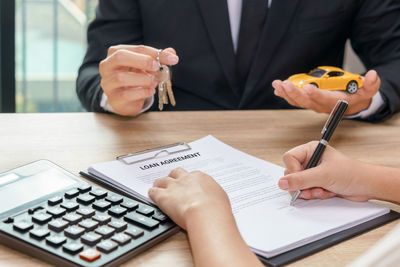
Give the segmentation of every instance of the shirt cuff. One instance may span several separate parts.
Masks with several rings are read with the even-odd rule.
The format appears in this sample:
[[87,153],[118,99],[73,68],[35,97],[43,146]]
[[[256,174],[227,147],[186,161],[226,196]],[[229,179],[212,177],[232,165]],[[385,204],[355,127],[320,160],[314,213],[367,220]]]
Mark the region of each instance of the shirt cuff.
[[[112,107],[108,102],[108,98],[106,94],[104,93],[102,93],[100,104],[101,107],[105,110],[112,113],[115,113],[114,109]],[[144,104],[139,114],[143,113],[150,109],[154,102],[154,96],[151,96],[145,100]]]
[[385,103],[382,96],[380,92],[378,91],[373,97],[371,101],[370,106],[366,109],[355,114],[348,116],[344,117],[347,119],[351,119],[358,118],[364,119],[376,113]]

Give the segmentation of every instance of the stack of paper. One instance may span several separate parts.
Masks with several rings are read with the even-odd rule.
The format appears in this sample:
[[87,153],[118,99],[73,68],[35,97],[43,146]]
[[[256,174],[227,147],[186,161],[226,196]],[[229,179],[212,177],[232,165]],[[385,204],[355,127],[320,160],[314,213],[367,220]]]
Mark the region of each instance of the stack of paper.
[[172,154],[161,153],[159,157],[129,165],[119,161],[113,161],[91,165],[89,172],[122,188],[135,195],[141,195],[149,199],[147,193],[155,179],[167,176],[172,169],[180,167],[190,170],[200,170],[209,174],[222,186],[229,196],[236,221],[241,234],[248,245],[258,254],[268,258],[312,242],[370,220],[389,212],[388,208],[367,202],[362,203],[354,202],[339,198],[334,198],[326,200],[298,201],[294,207],[289,205],[290,195],[286,192],[279,189],[277,185],[278,179],[283,176],[283,168],[234,149],[211,136],[207,136],[189,144],[192,149]]

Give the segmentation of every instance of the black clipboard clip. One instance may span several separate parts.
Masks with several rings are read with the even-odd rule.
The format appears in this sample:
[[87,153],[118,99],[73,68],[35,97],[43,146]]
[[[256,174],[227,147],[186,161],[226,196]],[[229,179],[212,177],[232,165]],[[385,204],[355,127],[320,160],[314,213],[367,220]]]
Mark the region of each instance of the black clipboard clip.
[[145,150],[116,157],[116,161],[117,160],[125,164],[130,165],[149,160],[155,159],[161,156],[162,154],[169,155],[191,150],[192,149],[189,144],[188,144],[184,142],[180,143],[176,143],[164,146],[154,148]]

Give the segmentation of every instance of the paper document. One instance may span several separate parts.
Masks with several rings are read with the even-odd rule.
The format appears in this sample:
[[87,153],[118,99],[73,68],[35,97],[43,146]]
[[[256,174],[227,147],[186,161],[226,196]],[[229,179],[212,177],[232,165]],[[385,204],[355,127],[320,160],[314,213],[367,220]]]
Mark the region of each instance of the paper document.
[[291,197],[288,192],[280,190],[277,185],[278,180],[283,176],[283,168],[239,151],[211,136],[208,136],[190,143],[191,149],[169,155],[163,154],[156,158],[128,165],[120,161],[113,161],[95,164],[88,169],[89,173],[108,181],[136,195],[141,195],[150,200],[147,194],[155,179],[167,176],[171,170],[177,167],[182,167],[189,171],[200,170],[212,176],[222,187],[227,193],[230,199],[234,216],[241,234],[248,245],[258,254],[268,258],[320,239],[388,213],[389,209],[370,202],[359,203],[337,198],[325,200],[297,201],[295,206],[289,206]]

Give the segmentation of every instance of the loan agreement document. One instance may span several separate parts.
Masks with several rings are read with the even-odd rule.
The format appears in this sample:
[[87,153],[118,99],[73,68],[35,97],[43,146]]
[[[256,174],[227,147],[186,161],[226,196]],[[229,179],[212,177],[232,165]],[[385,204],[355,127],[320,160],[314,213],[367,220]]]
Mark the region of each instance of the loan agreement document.
[[[120,161],[113,161],[95,164],[88,169],[89,173],[114,184],[136,195],[141,195],[151,201],[148,196],[148,191],[155,179],[167,176],[171,170],[177,167],[181,167],[189,171],[200,170],[212,176],[227,193],[230,199],[233,213],[241,235],[254,252],[268,258],[323,238],[388,213],[390,209],[368,202],[353,202],[339,198],[333,198],[326,200],[298,200],[294,207],[289,205],[291,197],[288,192],[280,190],[276,183],[283,175],[284,169],[281,167],[239,151],[211,136],[208,136],[190,143],[192,149],[168,155],[164,152],[155,158],[134,163],[128,165]],[[141,155],[145,157],[150,155]]]

